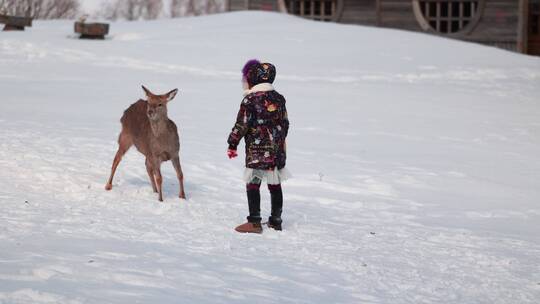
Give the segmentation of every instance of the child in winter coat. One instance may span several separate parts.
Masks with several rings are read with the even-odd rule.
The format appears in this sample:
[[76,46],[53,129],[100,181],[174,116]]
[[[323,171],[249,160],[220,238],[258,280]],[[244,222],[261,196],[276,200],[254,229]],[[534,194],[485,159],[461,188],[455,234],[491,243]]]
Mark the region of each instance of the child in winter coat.
[[285,167],[286,157],[285,140],[288,133],[289,125],[284,97],[274,90],[272,84],[276,75],[276,68],[271,63],[262,63],[257,60],[249,60],[242,69],[243,76],[244,94],[236,122],[228,138],[228,155],[230,159],[237,156],[237,147],[241,139],[245,138],[245,150],[246,154],[244,179],[246,183],[249,212],[246,223],[236,227],[236,231],[241,232],[262,233],[260,209],[260,186],[263,181],[267,182],[271,197],[271,215],[268,221],[268,226],[276,230],[281,230],[282,222],[281,218],[283,199],[281,184],[289,175]]

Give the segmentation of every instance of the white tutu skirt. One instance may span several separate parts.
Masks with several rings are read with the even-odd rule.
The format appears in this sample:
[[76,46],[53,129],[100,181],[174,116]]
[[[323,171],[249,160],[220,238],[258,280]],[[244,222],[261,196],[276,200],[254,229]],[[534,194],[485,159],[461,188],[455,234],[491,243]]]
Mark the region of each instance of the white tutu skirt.
[[280,184],[291,177],[291,173],[285,168],[279,169],[275,168],[272,170],[262,170],[256,169],[246,168],[244,172],[244,178],[243,178],[246,183],[250,183],[256,178],[270,185],[275,185]]

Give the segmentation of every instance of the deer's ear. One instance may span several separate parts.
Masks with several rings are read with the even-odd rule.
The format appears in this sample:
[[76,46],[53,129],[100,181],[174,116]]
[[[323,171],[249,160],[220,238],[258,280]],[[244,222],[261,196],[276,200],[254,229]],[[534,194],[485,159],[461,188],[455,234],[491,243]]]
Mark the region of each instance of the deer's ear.
[[153,94],[143,85],[142,84],[142,88],[145,93],[147,97],[151,97]]
[[175,98],[176,94],[178,93],[178,89],[175,89],[171,91],[166,94],[167,101],[170,101]]

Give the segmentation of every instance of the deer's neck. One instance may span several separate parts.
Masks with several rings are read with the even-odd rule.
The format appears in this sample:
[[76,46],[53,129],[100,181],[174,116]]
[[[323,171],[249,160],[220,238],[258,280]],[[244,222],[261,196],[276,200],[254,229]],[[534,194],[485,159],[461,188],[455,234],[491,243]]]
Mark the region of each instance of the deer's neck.
[[167,129],[167,123],[168,119],[166,116],[165,118],[161,118],[156,120],[150,120],[150,125],[154,136],[159,137],[160,135],[165,133]]

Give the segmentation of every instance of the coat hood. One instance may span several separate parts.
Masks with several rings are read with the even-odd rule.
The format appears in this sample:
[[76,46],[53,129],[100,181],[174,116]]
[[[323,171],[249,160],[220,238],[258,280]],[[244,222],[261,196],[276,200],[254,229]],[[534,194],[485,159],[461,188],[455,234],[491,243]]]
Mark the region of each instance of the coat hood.
[[263,83],[273,83],[276,76],[276,69],[274,65],[270,63],[262,63],[257,60],[253,59],[247,62],[244,66],[242,70],[243,76],[250,86],[254,86]]

